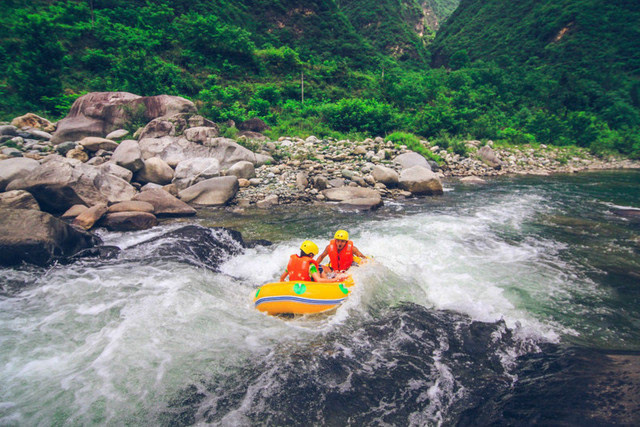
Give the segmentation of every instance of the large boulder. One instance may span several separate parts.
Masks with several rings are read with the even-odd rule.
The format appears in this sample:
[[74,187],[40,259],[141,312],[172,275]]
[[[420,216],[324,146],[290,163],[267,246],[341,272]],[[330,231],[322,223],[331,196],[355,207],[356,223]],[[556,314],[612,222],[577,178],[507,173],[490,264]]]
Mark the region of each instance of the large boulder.
[[148,202],[131,200],[133,201],[120,202],[110,206],[108,209],[108,213],[125,212],[141,212],[154,213],[154,206]]
[[195,158],[214,158],[218,160],[221,168],[225,169],[240,161],[248,161],[257,166],[264,164],[272,159],[271,157],[255,153],[230,139],[224,138],[215,138],[209,139],[203,144],[192,142],[183,137],[177,137],[166,136],[157,138],[142,138],[139,143],[143,159],[147,159],[153,157],[159,157],[168,163],[170,166],[175,167],[182,161]]
[[166,162],[159,158],[154,157],[144,161],[144,166],[136,175],[135,180],[142,183],[154,183],[162,185],[168,184],[172,181],[174,174],[173,170]]
[[133,172],[136,172],[144,167],[144,163],[142,156],[142,152],[138,142],[134,140],[123,140],[118,146],[113,153],[110,161],[116,164]]
[[396,157],[393,162],[400,165],[402,169],[406,169],[410,168],[414,166],[421,166],[431,170],[431,168],[426,158],[419,154],[415,152],[407,152]]
[[168,192],[162,189],[149,189],[138,194],[131,200],[148,202],[153,205],[155,215],[160,216],[188,216],[196,214],[196,210],[192,207],[168,193]]
[[29,158],[21,157],[17,157],[4,160],[0,160],[0,191],[4,191],[6,187],[11,181],[22,178],[26,176],[41,164],[37,161]]
[[494,151],[489,146],[485,145],[478,150],[478,155],[481,160],[486,164],[491,167],[495,169],[501,169],[502,165],[502,161],[498,158]]
[[226,174],[235,176],[239,178],[250,179],[256,176],[254,164],[248,161],[244,160],[245,161],[240,161],[231,166],[227,171]]
[[133,176],[133,172],[129,170],[114,163],[108,162],[99,165],[99,169],[104,172],[118,177],[128,182],[130,182]]
[[425,194],[430,195],[443,194],[443,189],[441,181],[436,174],[426,167],[420,166],[414,166],[402,171],[400,175],[399,186],[403,189],[417,195],[421,195]]
[[13,181],[7,186],[7,190],[25,190],[33,194],[43,210],[56,213],[64,211],[76,204],[91,206],[101,203],[114,203],[131,199],[136,193],[136,189],[123,179],[102,171],[97,167],[87,165],[77,161],[64,158],[57,155],[50,155],[40,165],[24,177]]
[[101,203],[93,206],[79,214],[73,221],[73,225],[80,227],[86,230],[88,230],[93,227],[93,226],[107,211],[107,204]]
[[57,130],[53,136],[52,142],[56,144],[66,141],[76,141],[88,136],[103,137],[113,131],[121,128],[133,119],[141,118],[148,121],[158,117],[183,113],[196,113],[196,107],[191,101],[177,96],[162,95],[147,97],[142,97],[126,92],[93,92],[78,98],[74,103],[68,115],[57,123]]
[[71,226],[47,213],[33,210],[13,209],[1,209],[0,214],[0,265],[13,265],[26,262],[43,266],[50,264],[56,259],[69,257],[82,250],[101,243],[99,238]]
[[349,208],[355,208],[361,210],[374,209],[382,205],[383,203],[380,193],[374,189],[359,187],[343,186],[341,187],[327,189],[322,191],[322,195],[325,197],[327,201],[338,202],[341,206]]
[[377,165],[373,167],[371,174],[376,182],[380,182],[384,184],[388,187],[392,187],[397,185],[399,181],[399,177],[398,173],[394,170],[390,168],[381,165]]
[[179,192],[179,198],[185,202],[194,204],[210,206],[219,206],[225,204],[235,196],[239,188],[238,178],[234,176],[226,176],[222,177],[212,178],[198,183]]
[[214,158],[204,158],[199,157],[181,161],[176,167],[173,182],[179,191],[197,183],[220,175],[220,165],[218,160]]
[[216,124],[216,126],[208,126],[210,127],[201,126],[189,128],[184,131],[184,135],[187,140],[197,143],[204,144],[211,138],[215,138],[219,136],[219,129]]
[[21,190],[16,190],[0,193],[0,209],[23,209],[40,210],[39,205],[33,196],[28,192]]
[[18,128],[33,128],[40,129],[46,132],[52,132],[56,130],[56,126],[48,120],[37,115],[32,113],[26,113],[28,114],[14,118],[10,124]]

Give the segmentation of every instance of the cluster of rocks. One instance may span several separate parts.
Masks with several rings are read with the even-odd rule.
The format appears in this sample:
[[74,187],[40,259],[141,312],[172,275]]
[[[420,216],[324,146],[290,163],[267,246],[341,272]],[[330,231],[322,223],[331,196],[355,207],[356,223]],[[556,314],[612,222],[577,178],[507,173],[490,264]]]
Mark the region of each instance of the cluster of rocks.
[[[638,167],[637,163],[620,160],[600,162],[583,151],[568,152],[542,146],[543,150],[494,148],[492,142],[466,141],[468,156],[460,156],[423,141],[423,146],[444,160],[440,165],[407,148],[379,138],[355,142],[347,140],[308,138],[284,138],[269,142],[261,133],[268,127],[261,120],[253,119],[238,125],[242,132],[237,141],[221,137],[218,125],[198,115],[194,104],[185,99],[166,95],[143,97],[123,92],[89,93],[76,100],[68,116],[56,124],[32,114],[14,119],[11,124],[0,125],[0,209],[41,211],[60,216],[61,223],[80,231],[100,226],[123,231],[149,228],[157,224],[158,217],[195,215],[197,206],[231,206],[238,211],[248,207],[267,208],[280,204],[299,203],[330,203],[340,207],[362,210],[375,209],[390,199],[443,194],[442,179],[453,176],[469,182],[482,183],[481,176],[511,173],[550,173],[598,167]],[[131,134],[125,127],[135,121],[147,123]],[[30,224],[21,219],[20,225],[28,236]],[[19,219],[20,214],[3,215],[3,225],[10,218]],[[58,231],[56,235],[74,235],[72,231]],[[0,247],[7,247],[7,241],[0,236]],[[39,215],[30,215],[33,221],[43,221]]]

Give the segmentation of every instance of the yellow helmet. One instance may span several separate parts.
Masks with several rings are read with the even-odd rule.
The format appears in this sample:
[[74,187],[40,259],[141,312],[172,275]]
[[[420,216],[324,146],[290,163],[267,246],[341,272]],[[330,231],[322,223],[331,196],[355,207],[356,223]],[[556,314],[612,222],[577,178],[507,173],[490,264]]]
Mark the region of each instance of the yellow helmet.
[[347,240],[349,239],[349,235],[347,231],[343,230],[339,230],[335,233],[334,238],[334,239],[343,240]]
[[313,242],[309,240],[305,240],[301,245],[300,248],[303,252],[309,255],[316,255],[319,253],[318,246]]

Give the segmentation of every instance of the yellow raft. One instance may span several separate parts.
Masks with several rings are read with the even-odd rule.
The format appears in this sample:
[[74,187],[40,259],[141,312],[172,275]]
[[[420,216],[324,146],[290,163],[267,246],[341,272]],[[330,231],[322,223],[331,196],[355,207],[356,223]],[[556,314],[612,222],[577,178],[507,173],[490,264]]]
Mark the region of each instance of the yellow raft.
[[290,313],[295,314],[307,314],[320,313],[337,307],[345,301],[350,291],[349,288],[355,283],[350,275],[345,281],[329,283],[322,283],[310,281],[293,281],[269,283],[262,286],[257,290],[254,299],[255,308],[270,315]]

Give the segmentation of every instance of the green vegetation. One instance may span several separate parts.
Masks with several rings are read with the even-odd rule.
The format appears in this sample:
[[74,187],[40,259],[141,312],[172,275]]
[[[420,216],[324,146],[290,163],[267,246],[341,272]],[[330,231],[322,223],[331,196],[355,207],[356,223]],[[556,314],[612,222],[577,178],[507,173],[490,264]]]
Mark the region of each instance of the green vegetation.
[[[6,120],[31,110],[55,119],[64,116],[77,96],[93,91],[129,91],[140,95],[171,94],[192,99],[204,116],[221,124],[258,117],[270,124],[269,136],[367,137],[388,135],[389,140],[419,149],[409,134],[465,156],[464,139],[486,139],[513,144],[543,144],[587,147],[597,153],[619,152],[640,158],[640,37],[636,23],[640,21],[640,6],[635,2],[606,2],[602,0],[526,0],[514,3],[505,0],[465,1],[442,26],[431,46],[414,32],[425,4],[440,17],[452,12],[457,0],[351,0],[248,0],[233,2],[226,0],[139,0],[45,1],[7,0],[3,4],[0,39],[0,119]],[[222,126],[224,135],[234,136],[234,128]]]

